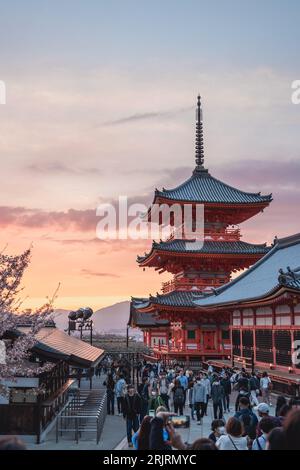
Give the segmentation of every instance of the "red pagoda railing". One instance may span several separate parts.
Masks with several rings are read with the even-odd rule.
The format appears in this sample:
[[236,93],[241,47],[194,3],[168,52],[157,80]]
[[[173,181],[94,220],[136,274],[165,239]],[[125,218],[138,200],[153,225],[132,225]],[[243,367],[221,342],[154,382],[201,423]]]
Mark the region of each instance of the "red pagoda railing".
[[226,355],[230,354],[231,350],[230,344],[226,344],[223,348],[221,345],[218,349],[205,349],[199,344],[195,344],[193,348],[190,348],[188,344],[183,345],[176,345],[178,346],[172,345],[161,344],[152,346],[153,352],[170,353],[195,354],[217,354]]
[[224,284],[230,280],[228,279],[216,279],[218,278],[210,279],[203,279],[199,278],[195,279],[184,278],[180,279],[175,279],[162,283],[162,291],[164,295],[175,290],[192,290],[193,287],[197,287],[201,291],[210,287],[213,288],[218,287]]
[[[228,228],[219,230],[213,229],[205,229],[204,232],[204,239],[206,240],[221,241],[237,241],[241,239],[241,236],[240,229],[235,227],[236,228]],[[176,229],[171,229],[171,231],[170,235],[167,239],[167,240],[171,240],[175,238],[179,238],[176,235]]]

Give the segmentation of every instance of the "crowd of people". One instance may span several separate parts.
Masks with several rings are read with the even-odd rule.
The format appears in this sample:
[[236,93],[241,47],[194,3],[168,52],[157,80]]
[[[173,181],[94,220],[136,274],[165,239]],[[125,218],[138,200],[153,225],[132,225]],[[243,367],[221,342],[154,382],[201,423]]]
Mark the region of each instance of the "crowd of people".
[[[300,400],[295,397],[288,400],[283,396],[278,396],[274,409],[271,398],[272,383],[267,373],[258,374],[254,372],[250,374],[244,370],[224,368],[217,373],[210,365],[207,370],[196,371],[175,365],[167,368],[159,362],[153,364],[145,362],[139,366],[139,382],[137,386],[131,383],[130,374],[124,374],[124,366],[109,365],[105,368],[106,378],[104,383],[107,388],[107,414],[114,414],[116,404],[118,415],[125,417],[128,447],[140,450],[201,449],[214,450],[265,450],[300,449]],[[188,415],[201,427],[204,417],[208,415],[209,404],[212,415],[211,432],[207,437],[198,439],[191,443],[183,442],[181,433],[174,427],[172,417]]]

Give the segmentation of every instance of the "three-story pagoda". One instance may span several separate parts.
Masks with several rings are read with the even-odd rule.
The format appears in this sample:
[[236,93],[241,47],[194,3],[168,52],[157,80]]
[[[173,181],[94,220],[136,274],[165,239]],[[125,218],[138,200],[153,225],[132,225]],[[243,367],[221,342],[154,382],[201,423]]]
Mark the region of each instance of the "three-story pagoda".
[[[198,96],[196,114],[196,145],[195,154],[196,166],[190,178],[174,189],[156,190],[153,203],[148,212],[149,221],[155,208],[178,205],[182,208],[182,224],[184,225],[184,214],[187,206],[193,219],[192,226],[196,226],[197,205],[202,204],[204,208],[204,217],[201,244],[193,244],[196,240],[190,238],[190,234],[183,225],[181,238],[176,237],[177,230],[165,241],[153,242],[150,252],[136,258],[141,268],[153,267],[160,273],[167,271],[173,275],[172,279],[162,285],[162,293],[148,298],[132,298],[129,323],[133,327],[138,327],[143,330],[145,343],[154,350],[156,357],[161,358],[165,356],[181,360],[213,358],[215,357],[226,358],[230,351],[230,341],[229,328],[230,316],[228,312],[219,313],[199,311],[195,300],[209,295],[218,287],[230,282],[232,273],[248,268],[270,251],[266,244],[253,244],[242,241],[239,225],[265,209],[272,200],[272,195],[245,192],[228,185],[212,176],[204,165],[203,125],[200,96]],[[174,216],[170,223],[175,225]]]

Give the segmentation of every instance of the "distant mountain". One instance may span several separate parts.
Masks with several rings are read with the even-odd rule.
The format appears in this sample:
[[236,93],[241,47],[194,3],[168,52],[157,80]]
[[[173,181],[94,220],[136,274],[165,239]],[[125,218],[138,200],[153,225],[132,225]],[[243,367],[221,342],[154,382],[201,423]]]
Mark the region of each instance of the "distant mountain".
[[[102,333],[113,333],[117,334],[126,335],[126,328],[129,317],[130,301],[123,301],[101,309],[97,310],[93,315],[93,319],[95,332]],[[68,326],[68,318],[69,310],[60,309],[56,309],[54,313],[54,318],[56,325],[59,329],[65,330]],[[136,336],[138,330],[131,330],[130,334]]]

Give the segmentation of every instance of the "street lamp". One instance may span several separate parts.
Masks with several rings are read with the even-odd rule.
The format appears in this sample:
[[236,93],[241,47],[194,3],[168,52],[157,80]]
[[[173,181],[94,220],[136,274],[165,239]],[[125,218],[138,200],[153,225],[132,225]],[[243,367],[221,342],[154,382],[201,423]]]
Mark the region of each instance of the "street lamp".
[[70,311],[68,317],[69,321],[68,322],[68,334],[70,335],[72,331],[80,331],[80,340],[83,336],[83,331],[90,331],[90,344],[92,345],[93,322],[91,318],[94,312],[90,307],[83,307],[85,308],[80,308],[76,311]]

